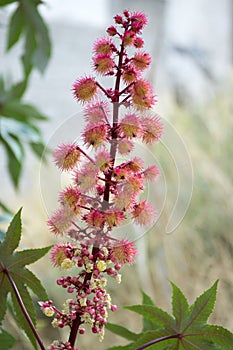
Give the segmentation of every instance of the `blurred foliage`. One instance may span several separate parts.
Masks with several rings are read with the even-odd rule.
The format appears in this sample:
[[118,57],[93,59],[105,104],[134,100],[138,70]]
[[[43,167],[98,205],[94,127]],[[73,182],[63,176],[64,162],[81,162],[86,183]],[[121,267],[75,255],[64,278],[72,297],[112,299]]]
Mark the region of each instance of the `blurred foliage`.
[[[180,133],[182,134],[188,147],[192,160],[194,172],[194,188],[191,206],[186,219],[191,227],[201,234],[206,243],[210,246],[214,237],[228,237],[229,244],[233,244],[231,236],[232,230],[232,220],[233,202],[231,194],[233,193],[233,164],[231,160],[233,152],[233,122],[232,115],[233,111],[232,92],[232,86],[227,92],[218,94],[208,101],[205,106],[190,109],[186,108],[181,109],[177,107],[174,111],[172,121],[178,125]],[[233,254],[233,245],[231,251]]]
[[1,0],[0,5],[2,7],[10,4],[15,3],[15,8],[9,19],[6,44],[6,50],[7,52],[20,41],[24,42],[23,53],[21,59],[23,75],[22,80],[10,86],[4,81],[4,76],[0,77],[0,144],[2,144],[6,153],[8,174],[16,190],[19,186],[19,182],[22,171],[26,147],[28,145],[33,153],[40,159],[45,147],[40,129],[37,122],[48,120],[35,106],[25,103],[23,99],[26,90],[28,86],[30,74],[34,68],[43,73],[48,63],[51,53],[51,45],[48,30],[38,10],[38,6],[42,1],[28,0],[13,1],[9,0]]

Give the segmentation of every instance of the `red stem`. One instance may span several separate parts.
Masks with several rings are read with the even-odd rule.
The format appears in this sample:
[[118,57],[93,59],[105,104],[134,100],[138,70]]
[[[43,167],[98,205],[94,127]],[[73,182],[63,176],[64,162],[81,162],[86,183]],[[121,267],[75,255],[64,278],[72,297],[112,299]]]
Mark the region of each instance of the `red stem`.
[[146,343],[135,349],[136,350],[142,350],[150,346],[163,341],[175,338],[181,338],[181,334],[176,334],[172,335],[161,337]]
[[5,273],[13,289],[18,302],[21,309],[34,335],[41,349],[42,350],[46,350],[46,349],[38,333],[37,332],[35,327],[30,317],[22,299],[17,287],[7,268],[4,266],[2,262],[0,262],[2,266],[2,270],[4,274]]

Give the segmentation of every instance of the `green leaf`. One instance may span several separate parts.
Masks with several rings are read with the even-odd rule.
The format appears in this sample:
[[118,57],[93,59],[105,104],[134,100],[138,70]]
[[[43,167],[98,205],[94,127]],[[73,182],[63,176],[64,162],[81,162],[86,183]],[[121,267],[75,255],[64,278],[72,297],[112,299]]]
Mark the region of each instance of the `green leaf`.
[[1,350],[7,350],[11,349],[16,342],[15,338],[9,333],[5,331],[5,330],[0,327],[0,338]]
[[195,334],[194,332],[191,336],[187,335],[184,340],[186,339],[190,342],[194,344],[196,346],[202,347],[203,349],[207,349],[207,344],[213,348],[211,349],[232,350],[233,340],[233,334],[226,329],[220,326],[212,325],[206,325],[195,329]]
[[24,122],[29,123],[31,124],[33,119],[36,119],[40,121],[45,121],[49,119],[46,117],[39,111],[34,107],[28,104],[23,103],[21,100],[17,99],[14,100],[11,100],[4,104],[2,111],[2,115],[4,115],[4,117],[9,117],[7,118],[15,119],[22,123]]
[[[153,322],[145,317],[143,317],[143,331],[156,329],[157,325],[155,322]],[[142,304],[153,305],[154,305],[154,304],[151,298],[146,293],[142,291],[142,298],[143,296]]]
[[21,99],[27,87],[28,81],[29,80],[25,79],[24,80],[19,82],[12,86],[8,94],[8,101],[16,100]]
[[189,315],[189,305],[184,295],[181,291],[175,284],[171,282],[172,288],[173,288],[172,301],[172,306],[173,316],[175,317],[176,321],[176,328],[178,332],[182,331],[185,324]]
[[17,2],[17,0],[1,0],[0,5],[0,7],[2,7],[6,5],[10,4],[14,2]]
[[161,327],[165,328],[166,329],[170,329],[173,333],[176,331],[175,326],[175,321],[173,317],[171,316],[166,312],[159,308],[155,306],[147,305],[135,305],[133,306],[129,306],[125,307],[125,308],[142,315],[150,320],[154,322]]
[[9,173],[12,181],[15,188],[18,189],[20,176],[21,174],[22,169],[22,165],[23,159],[19,160],[18,160],[13,152],[8,148],[5,150],[7,150],[8,168]]
[[7,50],[8,50],[14,46],[15,44],[19,39],[23,31],[24,23],[24,18],[21,5],[20,4],[12,15],[9,22],[8,36],[7,41]]
[[106,327],[109,331],[113,332],[113,333],[123,337],[124,338],[128,340],[135,340],[137,339],[139,335],[135,333],[132,332],[126,328],[122,326],[110,323],[107,323]]
[[14,273],[14,275],[17,274],[32,291],[35,295],[37,295],[40,300],[43,300],[48,299],[48,296],[45,289],[42,285],[39,279],[29,270],[25,268],[23,270],[21,269],[19,273],[18,268]]
[[[29,55],[32,60],[33,65],[35,65],[42,73],[46,67],[50,57],[51,53],[51,46],[49,37],[48,30],[44,22],[37,9],[37,4],[32,0],[22,0],[21,2],[24,10],[25,16],[27,20],[27,24],[28,28],[26,36],[27,36],[27,41],[29,40],[33,41],[33,45],[31,47],[28,42],[25,48],[25,56]],[[29,39],[29,30],[31,34]]]
[[16,214],[10,224],[6,233],[5,239],[0,245],[0,256],[4,263],[8,260],[8,258],[18,246],[21,238],[22,225],[21,222],[21,215],[22,207]]
[[[213,309],[216,297],[217,284],[217,280],[213,285],[200,296],[196,300],[193,305],[189,306],[185,297],[179,288],[175,284],[171,283],[173,290],[172,303],[173,317],[155,306],[152,301],[147,295],[143,295],[143,303],[147,302],[149,304],[136,305],[125,308],[140,314],[155,323],[155,327],[152,331],[143,329],[142,333],[137,335],[136,339],[131,338],[132,342],[122,349],[136,350],[148,348],[152,350],[232,350],[233,340],[233,334],[228,330],[219,326],[206,324],[207,320]],[[117,326],[115,326],[117,334],[125,337],[125,329],[121,330],[117,333]],[[121,349],[120,347],[114,347],[109,349],[114,350]]]
[[5,236],[5,240],[0,245],[0,301],[1,299],[0,308],[0,322],[4,317],[6,310],[8,293],[10,292],[12,297],[14,314],[16,314],[17,321],[29,338],[34,348],[37,348],[35,337],[33,332],[30,327],[20,306],[19,301],[16,296],[15,287],[17,290],[21,297],[23,303],[34,325],[36,320],[36,315],[32,298],[28,290],[29,287],[34,294],[38,296],[41,299],[47,299],[47,295],[45,290],[38,278],[29,270],[24,266],[35,262],[47,253],[51,247],[48,247],[36,249],[30,249],[22,251],[15,251],[19,244],[21,233],[21,208],[18,213],[14,217],[9,227]]
[[143,299],[142,300],[142,304],[151,305],[155,305],[150,296],[149,296],[143,291],[142,290],[142,295]]
[[43,158],[43,161],[46,161],[45,153],[47,153],[45,147],[44,143],[32,143],[32,142],[29,144],[35,154],[39,159]]
[[21,58],[23,65],[24,69],[25,77],[28,78],[32,70],[33,66],[33,55],[36,49],[36,41],[34,31],[34,29],[27,26],[25,30],[25,43],[24,52]]
[[[34,335],[24,315],[16,297],[14,293],[12,292],[11,291],[11,295],[15,312],[16,312],[16,317],[18,325],[24,330],[35,349],[37,349],[37,343]],[[22,281],[17,281],[16,284],[22,300],[33,323],[35,326],[36,320],[36,315],[33,302],[31,297],[27,289],[23,284]]]
[[132,348],[132,344],[127,344],[129,345],[121,346],[114,346],[107,349],[108,350],[131,350]]
[[50,250],[52,246],[48,246],[48,247],[33,249],[31,249],[20,251],[15,252],[8,261],[8,269],[10,270],[16,268],[20,268],[33,263],[41,258]]
[[7,296],[10,290],[11,290],[11,286],[5,274],[3,273],[2,272],[2,268],[0,265],[0,301],[1,299],[0,306],[0,325],[4,318],[7,308]]
[[183,330],[191,329],[189,328],[193,325],[201,325],[206,323],[209,317],[213,310],[215,304],[218,281],[216,281],[213,285],[200,296],[198,297],[192,306],[190,306],[190,314],[186,324],[185,325],[185,329]]

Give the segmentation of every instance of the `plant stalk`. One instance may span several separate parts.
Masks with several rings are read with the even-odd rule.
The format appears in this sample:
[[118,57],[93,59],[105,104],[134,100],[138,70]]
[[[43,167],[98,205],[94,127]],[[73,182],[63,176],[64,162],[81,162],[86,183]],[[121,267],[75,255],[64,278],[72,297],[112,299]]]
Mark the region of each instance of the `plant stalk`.
[[[112,169],[105,176],[105,189],[103,197],[103,201],[102,206],[103,210],[107,208],[109,204],[110,188],[111,180],[116,156],[117,148],[117,143],[116,141],[117,137],[117,133],[119,110],[119,92],[121,76],[121,72],[123,59],[124,47],[123,42],[119,54],[118,71],[116,76],[115,89],[115,95],[112,100],[113,106],[113,117],[111,139],[110,156],[112,160]],[[69,337],[70,346],[74,347],[79,327],[83,323],[78,312],[76,319],[73,321]],[[85,285],[88,281],[90,281],[92,276],[92,272],[86,273],[83,284]],[[92,253],[94,257],[97,255],[99,248],[98,246],[93,246]],[[97,86],[104,92],[107,97],[110,97],[106,91],[100,84],[96,82]]]

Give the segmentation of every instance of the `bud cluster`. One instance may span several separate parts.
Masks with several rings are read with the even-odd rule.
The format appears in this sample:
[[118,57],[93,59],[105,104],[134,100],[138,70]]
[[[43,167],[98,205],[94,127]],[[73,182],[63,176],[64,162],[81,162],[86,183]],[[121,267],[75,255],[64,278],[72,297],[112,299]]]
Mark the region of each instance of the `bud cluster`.
[[[107,37],[99,39],[94,43],[93,68],[97,75],[116,77],[114,87],[106,89],[92,76],[79,79],[73,84],[73,92],[76,99],[83,104],[86,123],[82,136],[84,144],[82,148],[76,142],[60,145],[53,153],[55,163],[60,170],[71,173],[72,183],[60,192],[59,199],[59,208],[49,217],[48,224],[52,232],[65,238],[66,242],[55,245],[51,252],[51,259],[54,265],[62,270],[72,269],[73,274],[60,277],[56,283],[66,290],[69,296],[62,310],[56,308],[51,301],[39,302],[45,315],[53,318],[52,325],[59,328],[70,327],[69,341],[64,343],[57,341],[50,345],[50,350],[57,349],[73,350],[77,334],[85,334],[85,325],[89,325],[93,333],[97,333],[101,341],[104,336],[104,327],[107,322],[108,310],[114,311],[118,308],[111,302],[111,298],[106,289],[108,275],[120,283],[121,279],[119,272],[123,265],[134,263],[137,252],[133,242],[125,239],[117,239],[112,236],[112,230],[130,219],[136,224],[144,226],[153,222],[155,213],[153,207],[145,200],[139,200],[147,181],[152,181],[158,177],[160,171],[155,164],[145,168],[142,159],[135,157],[122,162],[117,159],[118,154],[125,156],[130,154],[134,146],[133,140],[138,139],[147,144],[158,141],[162,134],[162,125],[158,116],[152,116],[147,112],[154,105],[155,100],[150,83],[142,77],[142,72],[149,67],[151,60],[150,55],[142,50],[144,43],[140,33],[148,21],[143,13],[124,11],[122,16],[117,14],[114,18],[115,24],[107,29]],[[127,48],[133,48],[137,51],[131,57]],[[126,113],[122,117],[121,108],[126,109]]]

